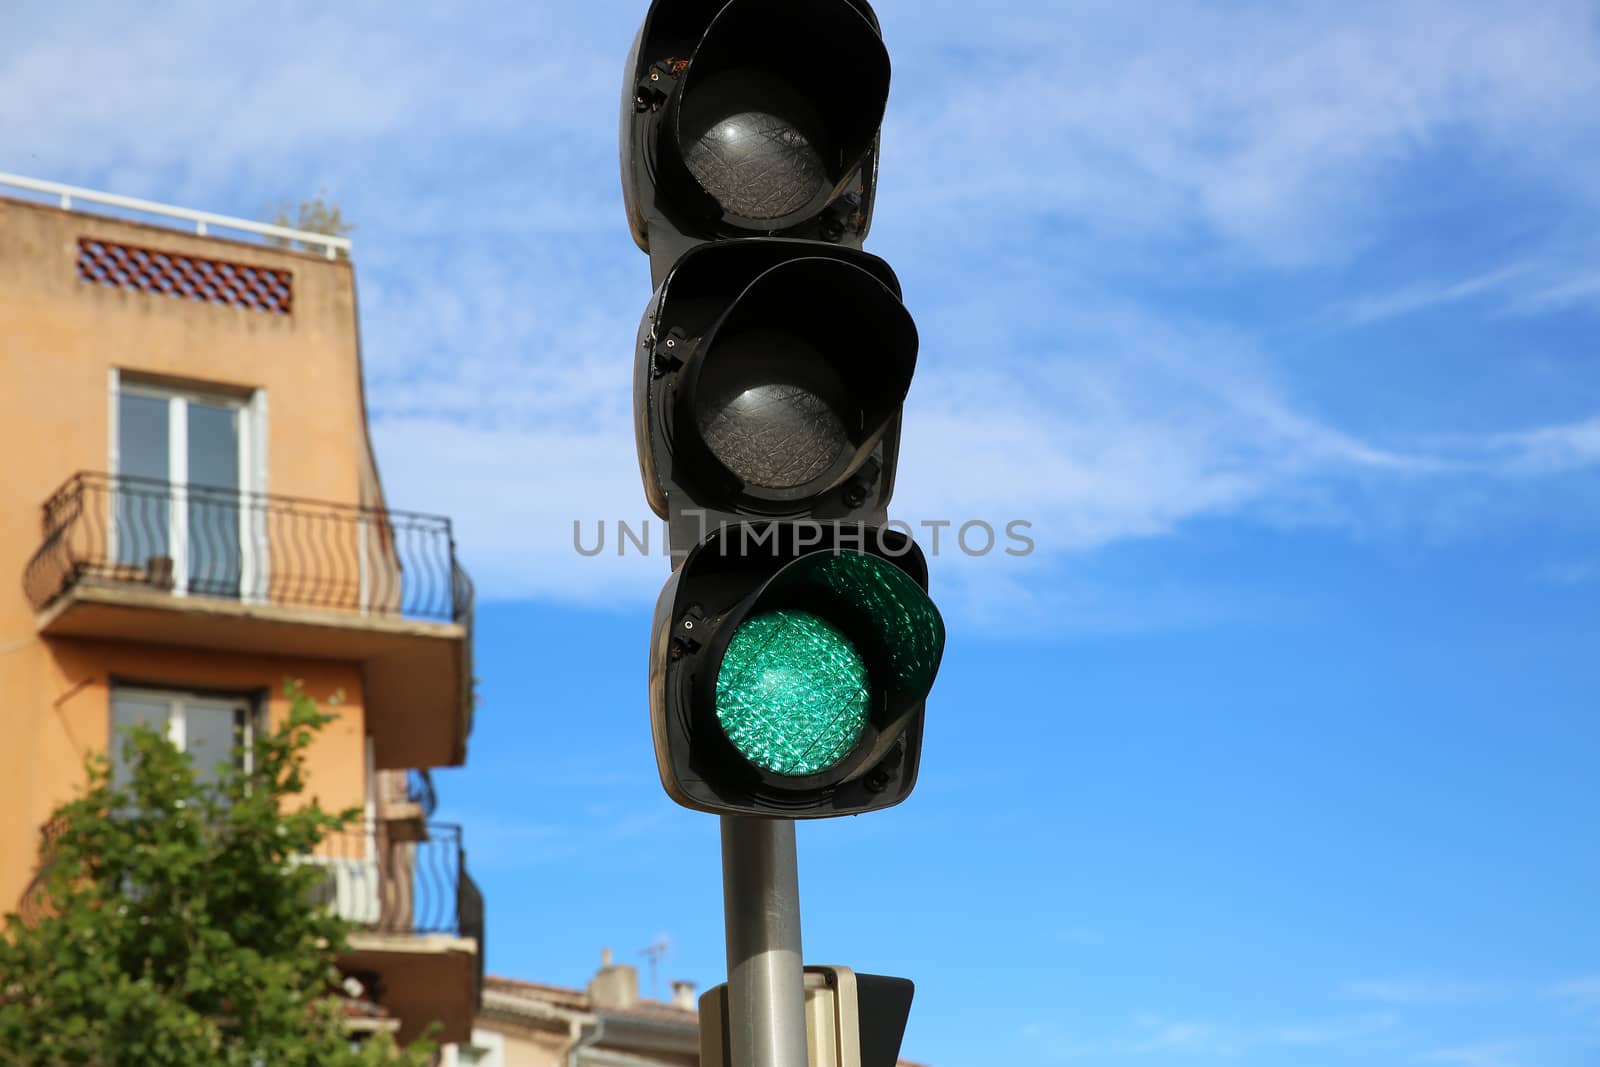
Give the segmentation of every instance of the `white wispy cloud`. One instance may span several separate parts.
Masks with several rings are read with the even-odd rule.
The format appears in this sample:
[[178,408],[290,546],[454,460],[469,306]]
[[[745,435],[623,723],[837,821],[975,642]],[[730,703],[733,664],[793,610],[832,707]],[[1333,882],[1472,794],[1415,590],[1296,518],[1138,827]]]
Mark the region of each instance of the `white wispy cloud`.
[[[1586,6],[1565,0],[1514,14],[1492,3],[1177,8],[1155,21],[1124,5],[1017,3],[977,21],[950,0],[878,3],[896,66],[872,247],[900,268],[923,339],[922,366],[910,397],[895,514],[911,520],[1031,521],[1038,551],[1026,560],[946,554],[938,580],[955,592],[1003,603],[1011,620],[1049,610],[1052,568],[1064,558],[1124,540],[1166,536],[1197,520],[1248,513],[1274,523],[1351,522],[1343,487],[1385,487],[1408,499],[1437,474],[1535,478],[1597,462],[1600,422],[1518,429],[1454,446],[1366,438],[1308,400],[1245,324],[1122,296],[1108,267],[1200,272],[1227,262],[1292,274],[1384,239],[1396,173],[1445,135],[1519,153],[1505,164],[1552,197],[1586,198],[1573,150],[1600,124],[1589,107],[1600,73]],[[572,550],[572,523],[645,519],[631,430],[633,334],[647,295],[646,266],[625,234],[616,175],[617,80],[640,4],[482,6],[396,15],[389,6],[288,4],[226,11],[192,0],[153,14],[114,3],[20,6],[0,43],[0,167],[242,214],[325,186],[355,220],[369,404],[388,497],[395,505],[449,513],[484,595],[648,600],[667,572],[663,559],[583,559]],[[1520,284],[1519,267],[1355,303],[1369,321]]]
[[[601,603],[610,595],[630,603],[652,598],[671,568],[665,556],[618,555],[616,521],[625,520],[639,533],[650,514],[640,502],[641,489],[633,447],[631,421],[620,420],[581,431],[566,429],[484,429],[447,420],[400,418],[382,421],[374,428],[390,499],[427,501],[428,508],[453,516],[461,549],[481,590],[496,598],[548,596]],[[599,522],[607,523],[606,551],[588,559],[574,548],[574,522],[581,523],[582,543],[587,550],[596,546]],[[660,552],[660,527],[653,527],[652,551]]]
[[1500,993],[1493,986],[1447,979],[1414,977],[1348,981],[1340,989],[1346,997],[1391,1005],[1449,1005],[1478,1002],[1496,998]]
[[1236,1056],[1244,1047],[1240,1035],[1232,1028],[1205,1022],[1167,1020],[1146,1017],[1136,1021],[1130,1032],[1119,1036],[1086,1038],[1073,1035],[1052,1024],[1036,1024],[1025,1029],[1025,1035],[1039,1045],[1050,1058],[1069,1061],[1150,1057],[1201,1057]]
[[1266,1031],[1272,1041],[1283,1045],[1316,1046],[1349,1042],[1371,1037],[1388,1031],[1396,1026],[1398,1019],[1395,1015],[1381,1013],[1340,1020],[1275,1026]]
[[1548,995],[1582,1012],[1593,1015],[1600,1022],[1600,975],[1589,975],[1568,980],[1552,986],[1548,991]]
[[1600,272],[1586,271],[1558,280],[1554,280],[1524,295],[1517,303],[1517,310],[1532,313],[1561,309],[1575,305],[1591,305],[1600,304]]
[[[576,102],[616,91],[607,39],[595,32],[597,14],[551,4],[529,19],[478,19],[442,9],[418,9],[401,18],[383,4],[349,4],[335,11],[307,2],[222,9],[196,0],[184,0],[154,12],[103,1],[71,7],[24,2],[8,9],[8,32],[0,47],[0,71],[11,90],[0,103],[0,123],[9,133],[5,158],[12,169],[108,173],[130,192],[213,199],[221,183],[242,182],[255,189],[273,186],[318,160],[322,175],[360,172],[378,150],[393,162],[422,162],[437,156],[442,144],[476,132],[510,133],[536,126],[547,134],[579,130]],[[466,190],[440,184],[433,204],[460,209]]]
[[1397,291],[1360,297],[1345,305],[1345,314],[1350,322],[1363,325],[1383,321],[1424,310],[1452,305],[1491,294],[1504,293],[1513,283],[1528,278],[1529,268],[1528,264],[1517,264],[1456,281],[1411,284]]
[[1498,457],[1507,470],[1516,473],[1539,475],[1559,473],[1590,467],[1600,462],[1600,415],[1586,420],[1491,436],[1485,443],[1489,451]]
[[1392,290],[1366,293],[1343,303],[1336,314],[1351,326],[1367,326],[1423,312],[1444,311],[1459,315],[1462,305],[1475,305],[1486,318],[1531,317],[1585,307],[1600,308],[1600,274],[1592,271],[1593,247],[1586,245],[1580,248],[1552,248],[1545,251],[1541,259],[1524,261],[1459,278],[1412,281]]
[[1025,1036],[1051,1058],[1065,1061],[1121,1059],[1232,1059],[1252,1051],[1346,1045],[1374,1037],[1392,1028],[1395,1021],[1391,1015],[1373,1015],[1296,1024],[1238,1024],[1206,1020],[1176,1019],[1149,1013],[1135,1017],[1121,1034],[1084,1037],[1053,1023],[1035,1023],[1022,1028]]
[[[1372,195],[1387,176],[1440,141],[1465,132],[1495,147],[1516,150],[1516,164],[1569,191],[1575,187],[1570,154],[1597,125],[1588,101],[1600,84],[1600,61],[1589,6],[1568,0],[1512,16],[1498,3],[1444,2],[1184,6],[1165,9],[1157,26],[1137,9],[1102,2],[1050,10],[1028,3],[966,25],[947,65],[963,72],[956,90],[899,103],[891,112],[890,143],[896,153],[916,153],[916,166],[887,178],[884,203],[893,211],[898,188],[916,189],[930,202],[954,203],[986,213],[1054,212],[1087,226],[1124,234],[1210,232],[1283,263],[1337,258],[1369,242],[1382,223],[1384,204]],[[921,35],[940,34],[949,5],[937,5]],[[888,11],[886,30],[914,34],[918,28]]]
[[1105,315],[1058,318],[1061,341],[1038,352],[1040,367],[971,369],[942,366],[916,385],[907,409],[906,449],[899,503],[914,513],[1013,512],[1039,518],[1053,548],[1088,549],[1124,537],[1163,534],[1185,519],[1235,510],[1290,480],[1329,471],[1370,468],[1399,474],[1425,469],[1429,461],[1368,444],[1296,410],[1246,343],[1197,324],[1178,329],[1102,305]]

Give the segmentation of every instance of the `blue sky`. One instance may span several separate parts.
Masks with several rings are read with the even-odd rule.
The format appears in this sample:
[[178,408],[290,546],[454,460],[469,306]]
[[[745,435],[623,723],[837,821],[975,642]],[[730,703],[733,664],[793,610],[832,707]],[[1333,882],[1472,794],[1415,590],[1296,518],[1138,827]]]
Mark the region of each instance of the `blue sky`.
[[[807,956],[913,978],[920,987],[904,1052],[942,1067],[1003,1064],[1575,1067],[1600,1061],[1599,715],[1600,376],[1594,365],[1600,302],[1600,15],[1583,3],[1129,4],[884,0],[877,5],[895,66],[871,248],[897,268],[923,338],[893,511],[899,518],[1033,522],[1035,554],[933,560],[934,590],[952,630],[915,795],[896,811],[800,828]],[[716,822],[670,804],[655,779],[645,708],[646,630],[665,562],[575,555],[571,523],[644,519],[630,427],[632,337],[648,295],[648,266],[626,235],[614,158],[621,66],[644,0],[421,7],[171,4],[159,19],[112,3],[10,4],[0,48],[0,169],[246,216],[325,187],[355,221],[369,399],[384,478],[395,505],[451,514],[485,602],[478,619],[483,705],[467,769],[440,774],[445,816],[462,822],[490,908],[489,967],[500,974],[581,985],[608,944],[625,960],[662,936],[672,945],[660,974],[714,984],[723,973]]]

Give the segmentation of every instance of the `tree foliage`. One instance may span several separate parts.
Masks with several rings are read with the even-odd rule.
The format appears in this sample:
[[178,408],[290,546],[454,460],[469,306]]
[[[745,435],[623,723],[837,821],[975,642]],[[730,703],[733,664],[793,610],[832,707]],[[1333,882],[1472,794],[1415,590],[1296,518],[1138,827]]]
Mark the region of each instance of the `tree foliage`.
[[354,1049],[341,1024],[335,959],[346,943],[348,923],[310,900],[321,871],[301,861],[328,834],[348,824],[358,812],[327,813],[315,800],[303,801],[305,750],[331,717],[291,686],[291,714],[279,728],[262,731],[243,763],[206,782],[186,755],[149,727],[135,728],[123,741],[129,781],[116,785],[104,754],[90,759],[86,791],[57,809],[28,919],[8,914],[0,941],[0,1063],[10,1067],[364,1067],[418,1067],[430,1059],[427,1047],[398,1050],[385,1036]]
[[[267,221],[277,226],[330,236],[345,237],[354,231],[355,225],[344,218],[340,206],[328,198],[325,189],[309,200],[303,200],[296,204],[284,203],[268,212]],[[283,247],[297,246],[304,250],[320,250],[320,245],[313,248],[302,243],[271,237],[269,241]]]

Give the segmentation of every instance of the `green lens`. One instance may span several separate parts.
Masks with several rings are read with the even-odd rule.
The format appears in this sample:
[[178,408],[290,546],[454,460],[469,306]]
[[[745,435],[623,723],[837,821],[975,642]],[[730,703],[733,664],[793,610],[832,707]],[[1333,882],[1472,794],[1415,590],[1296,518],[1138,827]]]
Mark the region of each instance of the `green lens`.
[[776,610],[751,617],[740,624],[728,646],[716,682],[716,712],[722,728],[739,753],[759,767],[781,775],[802,776],[826,770],[845,758],[859,739],[867,722],[870,699],[866,668],[854,645],[838,629],[817,615],[797,610]]

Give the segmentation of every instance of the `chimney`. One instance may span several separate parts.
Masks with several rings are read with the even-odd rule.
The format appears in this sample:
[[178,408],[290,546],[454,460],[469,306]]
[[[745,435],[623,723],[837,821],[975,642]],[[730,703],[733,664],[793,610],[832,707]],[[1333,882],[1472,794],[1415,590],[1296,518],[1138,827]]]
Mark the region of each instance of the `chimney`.
[[672,994],[671,1002],[674,1007],[689,1011],[697,1011],[696,983],[684,980],[672,980],[671,985]]
[[602,951],[602,966],[588,985],[588,993],[593,1010],[616,1010],[629,1008],[635,1005],[639,999],[637,969],[630,964],[613,964],[611,950],[607,948]]

